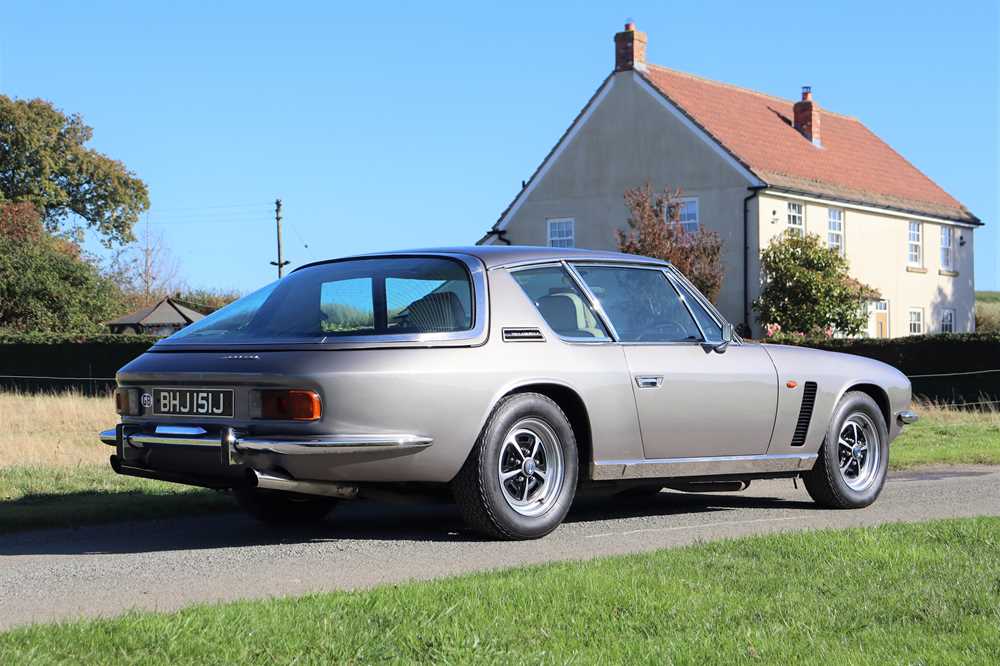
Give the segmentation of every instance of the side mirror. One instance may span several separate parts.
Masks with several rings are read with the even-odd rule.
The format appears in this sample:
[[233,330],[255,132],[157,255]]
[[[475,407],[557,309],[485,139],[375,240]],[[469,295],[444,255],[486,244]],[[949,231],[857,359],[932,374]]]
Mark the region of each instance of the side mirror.
[[730,323],[727,322],[722,325],[722,340],[712,348],[718,353],[724,353],[730,343],[734,338],[734,326]]

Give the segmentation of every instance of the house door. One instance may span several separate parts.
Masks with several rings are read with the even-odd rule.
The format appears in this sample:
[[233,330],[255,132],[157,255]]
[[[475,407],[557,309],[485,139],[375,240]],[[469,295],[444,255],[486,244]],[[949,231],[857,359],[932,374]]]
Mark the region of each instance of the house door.
[[874,320],[874,333],[876,338],[886,338],[890,337],[889,326],[889,305],[887,300],[880,300],[875,302],[873,314]]

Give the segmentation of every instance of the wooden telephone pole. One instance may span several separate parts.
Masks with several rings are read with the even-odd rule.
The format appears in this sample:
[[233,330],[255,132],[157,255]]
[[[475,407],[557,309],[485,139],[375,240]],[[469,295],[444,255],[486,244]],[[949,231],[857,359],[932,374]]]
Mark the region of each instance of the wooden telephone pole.
[[282,218],[282,203],[281,199],[276,199],[275,204],[275,212],[277,243],[277,262],[271,261],[271,265],[276,266],[279,279],[283,277],[283,268],[291,262],[283,259],[283,250],[281,224]]

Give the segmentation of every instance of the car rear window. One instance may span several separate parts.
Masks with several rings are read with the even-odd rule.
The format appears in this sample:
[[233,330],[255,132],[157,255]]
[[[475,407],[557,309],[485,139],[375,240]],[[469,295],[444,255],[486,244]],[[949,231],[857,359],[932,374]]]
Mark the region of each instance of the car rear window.
[[170,336],[165,343],[204,344],[259,342],[323,342],[345,337],[445,333],[470,330],[473,324],[472,287],[468,272],[460,262],[444,258],[401,257],[348,260],[306,267],[243,298]]

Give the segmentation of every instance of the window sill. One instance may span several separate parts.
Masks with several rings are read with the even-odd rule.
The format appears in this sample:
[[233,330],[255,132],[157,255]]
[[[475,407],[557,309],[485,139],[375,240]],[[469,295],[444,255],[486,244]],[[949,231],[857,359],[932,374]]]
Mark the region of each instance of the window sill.
[[959,277],[959,271],[945,270],[941,269],[937,273],[942,276],[955,277]]
[[913,266],[907,266],[905,271],[912,273],[927,274],[927,269],[923,267]]

